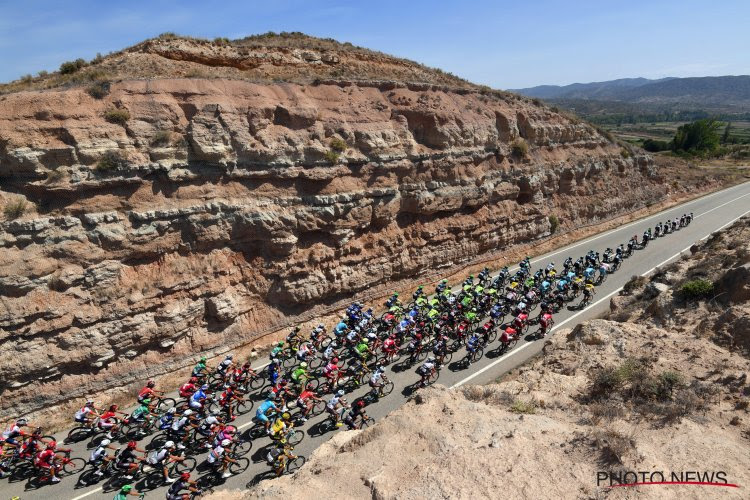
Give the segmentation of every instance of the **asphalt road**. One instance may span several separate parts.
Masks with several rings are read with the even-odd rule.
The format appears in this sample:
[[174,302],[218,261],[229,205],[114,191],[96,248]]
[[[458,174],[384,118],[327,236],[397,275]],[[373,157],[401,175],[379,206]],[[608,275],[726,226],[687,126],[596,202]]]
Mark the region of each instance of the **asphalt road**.
[[[567,255],[576,258],[592,249],[602,252],[606,247],[615,247],[620,243],[624,243],[634,234],[641,236],[644,230],[659,222],[692,211],[695,217],[691,225],[665,237],[659,238],[624,261],[619,271],[611,276],[597,289],[592,305],[582,311],[565,310],[555,315],[556,324],[552,332],[564,327],[571,327],[579,322],[598,316],[608,309],[609,301],[633,275],[646,275],[655,268],[677,258],[693,244],[750,212],[750,181],[698,199],[570,245],[532,260],[532,269],[543,267],[553,260],[560,268]],[[481,384],[489,382],[521,364],[541,351],[544,342],[527,337],[519,341],[513,350],[502,354],[492,351],[499,346],[499,341],[495,341],[480,361],[465,370],[450,364],[442,369],[437,383],[454,387],[468,383]],[[54,498],[79,500],[85,498],[93,499],[112,498],[116,493],[103,482],[99,485],[83,486],[77,483],[77,476],[68,476],[58,484],[30,490],[27,481],[9,482],[8,478],[0,481],[0,498],[43,499]],[[389,368],[387,375],[395,384],[395,390],[380,401],[367,407],[367,413],[377,421],[404,403],[412,393],[411,387],[419,378],[412,368],[398,373]],[[254,442],[250,453],[251,465],[245,472],[229,478],[217,487],[240,489],[269,471],[256,450],[269,443],[267,437]],[[330,431],[321,435],[314,435],[325,415],[307,421],[303,428],[308,435],[294,450],[298,455],[309,456],[315,448],[339,430]],[[250,427],[254,410],[233,422],[243,431]],[[88,457],[87,441],[73,445],[73,456]],[[368,392],[369,387],[362,387],[346,396],[349,402]],[[164,498],[165,488],[147,491],[146,498]],[[453,356],[454,361],[464,356],[460,351]],[[204,454],[196,457],[199,463],[206,459]],[[534,333],[537,327],[532,325],[528,333]],[[141,443],[146,444],[151,438],[147,437]],[[192,477],[201,474],[197,470]],[[59,436],[60,442],[66,433]]]

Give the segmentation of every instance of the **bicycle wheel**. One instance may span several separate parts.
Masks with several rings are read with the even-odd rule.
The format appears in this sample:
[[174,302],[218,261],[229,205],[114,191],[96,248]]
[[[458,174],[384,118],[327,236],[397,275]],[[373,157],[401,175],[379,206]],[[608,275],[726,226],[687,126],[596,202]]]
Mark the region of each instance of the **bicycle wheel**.
[[320,400],[315,402],[309,413],[310,416],[315,417],[321,414],[325,411],[326,404],[324,400]]
[[241,441],[236,444],[233,450],[233,453],[238,456],[244,456],[251,451],[252,447],[252,442],[248,440],[249,441]]
[[149,443],[146,448],[149,450],[153,450],[161,448],[167,440],[167,434],[162,432],[157,434],[153,437]]
[[298,457],[287,462],[286,471],[291,474],[295,472],[305,464],[306,460],[304,456],[298,456]]
[[286,369],[290,369],[296,365],[297,363],[296,357],[292,355],[292,356],[284,358],[282,362],[282,367]]
[[264,378],[260,376],[256,376],[251,379],[249,383],[249,387],[253,390],[257,390],[261,388],[262,388],[265,383],[265,379]]
[[90,436],[94,432],[90,428],[82,426],[80,427],[76,427],[71,430],[63,441],[65,444],[72,443],[76,443],[84,440]]
[[451,361],[453,356],[453,353],[449,351],[449,352],[446,353],[443,359],[443,365],[447,365],[450,364]]
[[229,472],[233,474],[233,475],[237,475],[242,473],[249,468],[250,464],[249,459],[243,457],[241,458],[236,458],[235,461],[230,463],[228,468]]
[[175,475],[178,475],[184,472],[191,472],[197,467],[197,462],[195,458],[188,456],[178,462],[174,462],[170,472]]
[[497,333],[494,329],[489,335],[487,340],[487,344],[490,344],[494,342],[497,338]]
[[306,385],[311,386],[310,390],[315,391],[319,387],[320,383],[320,381],[316,378],[309,378],[306,383]]
[[395,385],[392,381],[388,381],[382,388],[382,393],[385,397],[386,396],[394,391]]
[[83,458],[77,457],[71,459],[67,459],[63,465],[62,469],[65,475],[70,475],[77,474],[83,471],[86,465],[86,462]]
[[244,415],[252,410],[254,406],[254,402],[250,399],[246,398],[237,403],[235,410],[236,413],[240,415]]
[[159,413],[165,413],[171,409],[171,408],[175,407],[176,403],[175,399],[171,398],[161,398],[156,408]]
[[367,417],[366,419],[362,419],[361,423],[360,424],[360,429],[364,429],[372,425],[374,425],[375,421],[372,417]]
[[483,349],[480,347],[475,350],[471,357],[471,362],[476,362],[480,360],[483,356]]
[[431,385],[435,383],[439,377],[439,371],[435,370],[431,373],[431,374],[426,381],[427,385]]
[[293,429],[287,436],[287,442],[293,446],[297,446],[303,440],[305,436],[305,432],[300,429]]

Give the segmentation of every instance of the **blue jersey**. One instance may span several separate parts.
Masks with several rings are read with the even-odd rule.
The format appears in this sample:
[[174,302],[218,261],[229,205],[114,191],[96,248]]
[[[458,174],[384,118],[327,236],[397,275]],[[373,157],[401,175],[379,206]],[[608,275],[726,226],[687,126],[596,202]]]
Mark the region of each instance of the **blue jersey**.
[[257,415],[264,415],[267,411],[272,409],[276,410],[277,408],[274,402],[269,400],[267,400],[262,403],[259,406],[256,412]]
[[342,322],[338,323],[334,329],[334,333],[337,335],[342,335],[348,328],[348,327],[345,322],[341,321]]
[[206,396],[205,392],[201,389],[199,389],[191,396],[190,400],[194,402],[199,402],[201,398],[206,398]]

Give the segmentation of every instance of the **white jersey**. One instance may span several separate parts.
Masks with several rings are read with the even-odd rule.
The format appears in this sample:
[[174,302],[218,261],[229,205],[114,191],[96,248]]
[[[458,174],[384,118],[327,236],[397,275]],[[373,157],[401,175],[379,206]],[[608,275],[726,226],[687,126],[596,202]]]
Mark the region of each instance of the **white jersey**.
[[221,445],[219,445],[210,450],[207,460],[209,463],[213,464],[221,460],[225,450]]
[[93,462],[97,462],[99,461],[105,456],[106,452],[106,447],[102,446],[100,446],[93,450],[90,456],[90,461]]

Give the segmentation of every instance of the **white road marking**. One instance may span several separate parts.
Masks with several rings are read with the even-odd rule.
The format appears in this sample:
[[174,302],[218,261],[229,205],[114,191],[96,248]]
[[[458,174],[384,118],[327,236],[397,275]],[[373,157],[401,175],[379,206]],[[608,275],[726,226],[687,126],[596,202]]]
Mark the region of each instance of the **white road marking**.
[[72,500],[79,500],[83,498],[87,497],[100,491],[102,491],[102,487],[99,487],[79,496],[73,498]]

